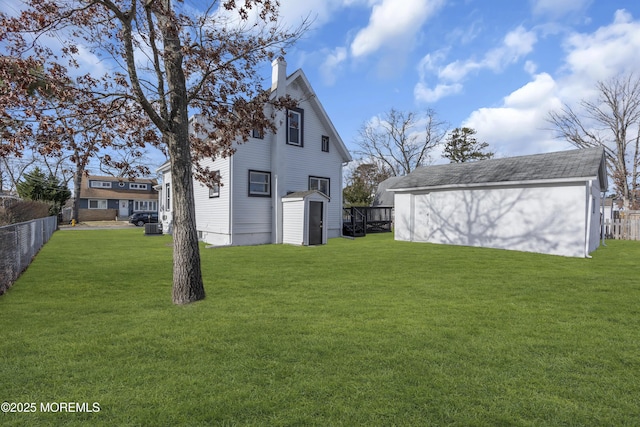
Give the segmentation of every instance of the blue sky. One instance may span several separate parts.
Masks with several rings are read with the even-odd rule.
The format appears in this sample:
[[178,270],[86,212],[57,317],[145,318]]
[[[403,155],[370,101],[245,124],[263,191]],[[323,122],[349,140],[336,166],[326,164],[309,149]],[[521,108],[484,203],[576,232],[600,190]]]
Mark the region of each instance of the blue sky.
[[[369,120],[394,108],[399,110],[419,112],[431,108],[453,127],[469,126],[478,131],[477,138],[490,144],[492,150],[500,157],[556,151],[573,148],[565,142],[554,138],[545,119],[549,111],[565,104],[575,105],[582,99],[592,99],[596,82],[608,79],[621,72],[640,70],[640,0],[280,0],[282,16],[289,25],[295,25],[307,14],[314,18],[313,29],[289,51],[286,57],[289,72],[302,68],[348,148],[355,152],[358,129]],[[433,162],[443,162],[439,153],[434,153]],[[270,72],[265,66],[265,79]]]
[[[453,128],[467,126],[477,130],[477,139],[488,143],[498,157],[555,151],[572,148],[569,144],[555,138],[546,119],[548,112],[566,103],[575,106],[581,99],[593,99],[595,84],[621,73],[640,69],[640,0],[280,0],[282,25],[295,27],[307,15],[313,19],[312,29],[287,53],[288,73],[302,68],[342,138],[355,157],[358,128],[393,108],[404,111],[421,112],[431,108]],[[106,69],[86,50],[82,70],[90,67],[99,75]],[[14,14],[20,7],[10,0],[0,0],[0,9]],[[209,1],[185,0],[186,5],[201,9]],[[266,88],[270,83],[271,65],[265,64],[263,70]],[[432,157],[433,162],[444,162],[437,150]]]

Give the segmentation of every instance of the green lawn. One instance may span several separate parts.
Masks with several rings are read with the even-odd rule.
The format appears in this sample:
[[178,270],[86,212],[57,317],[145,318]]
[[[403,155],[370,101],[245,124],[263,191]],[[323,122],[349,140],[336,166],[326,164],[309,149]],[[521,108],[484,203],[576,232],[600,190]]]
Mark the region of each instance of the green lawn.
[[[332,239],[323,247],[264,246],[202,249],[206,300],[187,306],[171,305],[171,239],[166,236],[144,236],[142,230],[57,231],[19,281],[0,300],[0,401],[36,403],[37,413],[0,413],[0,425],[294,425],[336,426],[409,425],[623,426],[640,424],[640,242],[612,241],[594,252],[593,259],[577,259],[486,249],[395,242],[389,233],[354,240]],[[99,413],[41,413],[41,402],[98,402]]]

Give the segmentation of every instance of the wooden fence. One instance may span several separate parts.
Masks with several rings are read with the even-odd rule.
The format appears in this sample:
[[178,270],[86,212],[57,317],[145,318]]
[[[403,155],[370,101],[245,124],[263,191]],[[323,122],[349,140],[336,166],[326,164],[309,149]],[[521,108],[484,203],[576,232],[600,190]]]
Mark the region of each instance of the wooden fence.
[[605,222],[605,237],[610,239],[633,240],[640,240],[640,217],[636,215],[625,218],[619,218],[611,220],[607,219]]

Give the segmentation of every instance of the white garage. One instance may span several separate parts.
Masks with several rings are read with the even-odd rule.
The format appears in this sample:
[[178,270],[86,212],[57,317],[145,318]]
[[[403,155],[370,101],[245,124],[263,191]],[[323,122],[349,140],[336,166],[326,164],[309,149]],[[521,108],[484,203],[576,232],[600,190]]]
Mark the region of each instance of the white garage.
[[419,168],[394,184],[389,190],[395,194],[395,240],[486,247],[578,257],[586,257],[599,246],[601,222],[600,218],[601,194],[608,186],[604,152],[602,147],[456,164],[437,165]]

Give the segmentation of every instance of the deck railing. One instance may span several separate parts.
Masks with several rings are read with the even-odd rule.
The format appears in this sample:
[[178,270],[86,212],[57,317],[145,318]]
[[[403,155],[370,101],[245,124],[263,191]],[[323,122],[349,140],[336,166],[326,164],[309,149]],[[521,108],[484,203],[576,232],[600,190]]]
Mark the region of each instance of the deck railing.
[[358,237],[366,235],[367,233],[386,232],[391,232],[392,228],[392,214],[393,208],[389,207],[350,207],[348,208],[343,208],[343,234],[349,236]]

